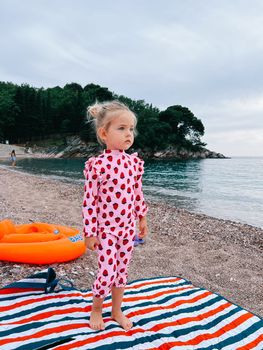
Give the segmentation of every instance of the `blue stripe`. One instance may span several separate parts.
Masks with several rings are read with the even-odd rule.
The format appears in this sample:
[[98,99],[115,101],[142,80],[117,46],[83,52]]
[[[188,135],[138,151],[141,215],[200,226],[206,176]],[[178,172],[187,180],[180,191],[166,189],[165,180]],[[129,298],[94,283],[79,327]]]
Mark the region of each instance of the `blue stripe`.
[[12,284],[11,284],[6,287],[2,288],[5,289],[19,288],[24,289],[32,289],[32,292],[35,289],[42,289],[44,293],[45,288],[47,285],[46,283],[34,282],[16,282]]
[[[132,336],[128,336],[126,340],[119,342],[119,337],[117,336],[112,344],[98,346],[93,349],[100,350],[111,350],[132,348],[138,350],[149,341],[150,345],[155,339],[158,344],[163,344],[175,341],[188,334],[192,333],[191,338],[194,338],[197,331],[201,332],[201,334],[212,332],[212,329],[217,326],[222,322],[230,323],[229,318],[244,309],[230,302],[226,299],[215,293],[210,295],[210,300],[198,300],[193,304],[180,305],[181,309],[175,307],[169,310],[162,307],[165,303],[172,303],[208,290],[202,288],[198,288],[194,286],[188,281],[179,277],[180,281],[169,284],[169,282],[162,283],[162,280],[166,280],[170,277],[154,278],[134,281],[128,284],[131,286],[137,283],[149,282],[158,280],[160,284],[142,286],[138,289],[125,292],[125,296],[143,296],[147,293],[159,293],[189,285],[191,289],[184,292],[174,293],[167,295],[160,295],[157,300],[147,300],[139,301],[132,306],[128,304],[122,308],[126,312],[132,312],[135,308],[142,309],[154,306],[160,309],[156,311],[157,315],[153,316],[149,314],[141,315],[140,319],[136,322],[135,326],[144,328],[145,332]],[[87,329],[83,332],[72,329],[67,336],[56,335],[53,333],[54,339],[30,339],[28,344],[16,348],[16,350],[26,350],[49,349],[53,348],[55,342],[65,341],[65,344],[70,344],[74,338],[77,341],[79,337],[84,336],[86,340],[90,337],[101,333],[92,331],[88,326],[89,313],[80,317],[75,317],[69,314],[61,315],[58,321],[73,323],[77,321],[87,322]],[[216,303],[220,301],[225,301],[232,305],[232,310],[227,309],[223,310],[224,315],[212,315],[208,320],[200,318],[190,326],[186,324],[175,331],[173,326],[164,329],[169,333],[168,335],[161,331],[149,335],[147,331],[147,325],[151,322],[155,325],[168,321],[172,321],[182,317],[183,312],[186,317],[190,317],[193,312],[202,312],[205,307],[210,311],[217,307]],[[84,299],[81,295],[75,299],[69,298],[66,294],[62,297],[68,299],[57,301],[51,300],[43,301],[35,301],[36,306],[30,309],[22,311],[12,315],[5,315],[1,320],[6,322],[17,317],[26,318],[32,317],[37,312],[45,312],[50,306],[54,311],[64,306],[73,307],[77,307],[84,303],[83,308],[92,303],[91,298]],[[222,349],[228,345],[232,346],[235,350],[235,344],[263,327],[263,321],[254,316],[249,320],[256,323],[243,330],[238,326],[229,332],[229,338],[223,341],[221,337],[210,340],[207,347],[198,347],[199,350],[209,350]],[[14,325],[12,329],[3,331],[4,325],[0,328],[0,340],[10,336],[22,336],[27,331],[38,332],[41,327],[49,326],[56,327],[58,320],[41,319],[42,320],[22,325]],[[37,285],[46,285],[45,280],[54,281],[56,274],[52,268],[47,271],[38,273],[27,278],[32,279],[32,284]],[[18,302],[31,297],[38,297],[39,293],[31,293],[22,296],[18,294],[11,297],[4,296],[0,301],[13,301]],[[106,327],[106,330],[119,331],[121,327],[115,322]],[[43,283],[34,284],[33,281],[37,278],[43,278]],[[28,282],[22,281],[12,284],[18,287],[18,283],[28,285]],[[110,317],[110,312],[104,312],[103,317]],[[108,296],[105,300],[110,300],[112,296]],[[86,289],[85,293],[91,291]],[[171,279],[176,278],[172,275]]]
[[[83,299],[79,300],[74,299],[70,301],[70,306],[68,301],[57,303],[44,304],[29,310],[32,315],[27,313],[30,312],[27,310],[17,313],[14,315],[8,315],[4,316],[3,321],[7,321],[17,317],[21,317],[25,316],[26,318],[33,316],[35,312],[41,311],[45,311],[49,306],[58,308],[62,306],[67,305],[70,307],[76,306],[78,304],[85,302]],[[165,316],[178,315],[182,312],[187,312],[192,313],[190,312],[202,310],[203,307],[210,306],[214,303],[218,301],[219,297],[217,297],[214,299],[209,301],[204,304],[193,307],[187,307],[181,310],[175,311],[166,312],[165,314],[155,316],[154,319],[151,315],[150,318],[144,318],[137,323],[138,326],[142,326],[153,320],[161,320]],[[20,333],[28,330],[29,329],[36,328],[42,326],[43,324],[57,322],[57,320],[50,320],[46,322],[42,321],[31,322],[27,325],[19,325],[9,330],[2,332],[0,330],[0,338],[15,333]],[[84,317],[78,318],[65,317],[60,320],[76,320],[81,319]],[[103,315],[104,318],[112,317],[111,316],[110,312],[104,312]],[[146,302],[139,306],[145,308],[152,305]],[[161,301],[158,302],[162,305]],[[88,314],[87,316],[88,320],[89,318]]]
[[[95,348],[96,350],[115,349],[126,349],[130,347],[141,346],[138,344],[150,343],[157,340],[162,339],[162,344],[164,339],[168,342],[173,341],[192,332],[202,330],[206,331],[214,327],[222,321],[231,316],[235,314],[238,311],[235,309],[224,315],[219,316],[217,319],[210,322],[205,325],[198,325],[188,328],[182,330],[178,330],[168,334],[159,332],[151,335],[147,335],[147,332],[142,334],[140,338],[135,338],[120,342],[117,340],[111,344],[99,346]],[[259,321],[241,333],[231,337],[231,342],[229,339],[223,342],[219,343],[215,343],[209,347],[203,348],[197,348],[200,350],[206,350],[223,349],[226,345],[234,344],[262,327],[262,323],[263,322]],[[43,346],[51,342],[49,341],[51,340],[41,341],[37,343],[32,338],[32,343],[15,349],[26,350],[35,350],[37,345]],[[74,337],[82,336],[86,335],[88,340],[89,335],[85,332],[80,332],[70,336],[78,340]],[[116,329],[116,331],[120,329],[119,325],[114,324],[105,328],[108,330],[112,330]],[[56,321],[51,322],[41,323],[35,324],[36,328],[43,326],[45,324],[56,323]],[[54,341],[58,341],[69,337],[68,335],[63,337],[59,337],[54,339]],[[62,320],[70,320],[68,317]],[[210,341],[217,341],[217,338]],[[230,332],[235,332],[235,329]],[[91,335],[94,332],[90,331]]]
[[[46,325],[54,325],[54,327],[58,327],[57,326],[58,319],[54,320],[50,320],[44,321],[45,320],[40,321],[30,322],[30,324],[27,324],[15,326],[8,330],[0,332],[0,339],[15,334],[19,337],[19,336],[23,336],[22,332],[28,332],[26,331],[33,330],[38,331],[38,329]],[[71,317],[69,316],[63,317],[58,321],[61,322],[65,322],[69,321],[76,322],[82,320],[84,321],[82,322],[87,322],[87,327],[90,331],[90,333],[94,332],[92,330],[88,328],[89,315],[87,313],[87,317]],[[83,333],[86,334],[88,333]]]
[[[15,300],[17,304],[17,301],[18,303],[20,299],[25,298],[31,296],[31,297],[43,295],[43,291],[35,291],[34,293],[30,292],[23,294],[24,295],[19,294],[19,293],[9,297],[0,298],[0,302],[5,301],[11,301]],[[20,292],[23,293],[25,292]]]
[[[217,349],[224,349],[226,346],[233,345],[244,339],[250,335],[256,332],[261,328],[262,328],[262,335],[263,333],[263,321],[261,320],[259,320],[259,321],[255,323],[248,328],[241,332],[238,332],[238,334],[236,334],[223,341],[216,343]],[[214,350],[214,347],[210,345],[211,346],[200,348],[200,350]],[[250,339],[249,343],[251,341]],[[246,349],[249,350],[249,348]],[[263,350],[263,345],[262,348]]]
[[124,311],[132,309],[131,310],[135,307],[143,307],[155,305],[161,305],[173,299],[174,303],[181,299],[185,297],[193,296],[193,295],[198,293],[200,291],[198,290],[190,290],[185,292],[184,292],[177,296],[178,295],[173,294],[167,295],[163,297],[158,297],[158,300],[152,299],[154,300],[148,300],[140,302],[138,300],[138,304],[136,305],[128,306],[130,305],[122,306],[122,310]]
[[[220,322],[225,320],[225,317],[230,317],[237,312],[236,310],[232,310],[225,316],[223,315],[205,325],[197,325],[190,328],[183,329],[174,331],[170,333],[164,333],[160,332],[149,335],[147,335],[147,331],[138,337],[138,335],[135,335],[136,338],[131,340],[125,341],[119,342],[121,341],[116,340],[116,342],[110,345],[107,344],[107,347],[103,345],[95,348],[97,350],[103,350],[107,349],[111,350],[122,349],[130,349],[128,348],[140,349],[140,345],[147,343],[147,342],[152,343],[153,341],[160,340],[160,344],[164,344],[167,342],[181,341],[179,338],[186,335],[191,333],[191,332],[203,330],[206,331],[210,329],[220,323]],[[217,346],[217,342],[218,338],[210,340],[215,343],[209,347],[209,350],[213,350],[224,349]],[[194,335],[190,338],[194,338]],[[242,332],[245,334],[247,332]],[[202,349],[198,347],[199,350]],[[191,349],[189,346],[189,350]]]
[[34,339],[33,343],[20,346],[15,349],[16,350],[40,350],[51,349],[56,346],[63,344],[66,344],[71,341],[75,339],[74,338],[70,336],[62,336],[57,338],[50,340],[52,339],[40,341],[35,341]]
[[71,307],[76,306],[79,304],[83,303],[87,304],[91,304],[91,300],[87,301],[87,300],[83,298],[79,300],[76,299],[72,300],[68,300],[59,302],[54,302],[54,300],[51,300],[42,304],[23,311],[20,311],[11,315],[5,315],[1,317],[1,321],[8,322],[6,321],[11,320],[18,317],[23,317],[28,318],[34,316],[34,313],[37,313],[41,311],[45,311],[50,307],[54,309],[59,308],[66,305],[66,306]]
[[[165,290],[164,289],[168,290],[171,289],[175,289],[183,287],[187,287],[189,285],[187,282],[183,282],[178,284],[160,285],[148,286],[146,288],[140,287],[140,289],[129,290],[125,291],[125,296],[129,295],[135,295],[139,293],[151,292],[152,291],[156,290],[156,292],[161,291]],[[195,287],[193,288],[197,289],[199,289],[201,288]]]
[[[184,308],[179,310],[169,311],[165,313],[162,313],[153,317],[154,316],[150,316],[147,318],[143,318],[136,323],[136,325],[141,327],[154,320],[156,321],[160,321],[165,320],[168,318],[174,317],[184,313],[189,314],[185,316],[190,318],[191,314],[191,313],[200,311],[207,307],[211,307],[212,310],[213,308],[213,304],[214,304],[219,300],[221,300],[217,297],[215,297],[215,298],[205,303],[190,307],[186,307]],[[239,310],[234,310],[236,311],[230,311],[235,313]],[[161,309],[160,312],[162,311]]]

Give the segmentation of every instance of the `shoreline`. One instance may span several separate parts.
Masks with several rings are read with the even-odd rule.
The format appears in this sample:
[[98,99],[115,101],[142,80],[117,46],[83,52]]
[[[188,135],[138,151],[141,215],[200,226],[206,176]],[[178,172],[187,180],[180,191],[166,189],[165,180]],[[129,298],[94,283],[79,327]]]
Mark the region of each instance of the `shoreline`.
[[[149,200],[156,204],[162,203],[161,204],[167,205],[173,208],[187,211],[188,213],[202,216],[215,219],[225,221],[223,222],[228,222],[231,224],[237,224],[244,225],[249,227],[263,230],[263,226],[251,223],[244,221],[239,221],[238,219],[228,218],[217,216],[210,215],[204,212],[198,211],[193,211],[186,208],[177,207],[175,203],[171,200],[166,201],[160,197],[154,197],[153,195],[149,195]],[[12,171],[31,176],[39,177],[40,178],[49,180],[53,180],[61,182],[68,184],[72,184],[74,185],[79,184],[85,179],[78,179],[67,177],[58,176],[45,174],[46,175],[40,174],[33,174],[27,171],[22,169],[18,169],[17,167],[13,167],[9,164],[1,164],[1,158],[0,161],[0,169],[2,168],[7,170]],[[45,159],[49,158],[51,159],[55,159],[54,157],[50,157],[46,154],[37,154],[36,158],[31,156],[25,157],[18,158],[21,159],[25,158],[30,159]]]
[[[129,280],[161,276],[178,276],[190,280],[193,284],[219,294],[229,300],[262,317],[263,313],[263,291],[260,287],[263,283],[262,269],[263,263],[263,229],[246,224],[215,218],[202,214],[198,214],[177,208],[164,202],[150,201],[148,218],[150,232],[146,244],[135,248],[133,259],[130,267]],[[7,218],[11,219],[17,224],[39,221],[71,226],[82,229],[81,209],[83,190],[82,185],[74,184],[48,178],[0,167],[0,196],[2,204],[0,210],[0,220]],[[72,280],[78,288],[90,288],[96,272],[96,255],[92,252],[87,252],[74,262],[56,264],[52,265],[57,274],[58,278],[67,278]],[[47,266],[21,265],[16,263],[0,262],[0,287],[29,275]]]

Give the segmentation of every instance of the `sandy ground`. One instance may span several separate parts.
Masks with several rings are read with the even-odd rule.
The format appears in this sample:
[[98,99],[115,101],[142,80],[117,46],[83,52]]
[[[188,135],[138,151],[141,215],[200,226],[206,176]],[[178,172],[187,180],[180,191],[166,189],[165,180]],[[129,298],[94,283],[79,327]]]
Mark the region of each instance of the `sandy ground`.
[[[130,280],[142,278],[161,276],[181,276],[189,280],[194,284],[220,294],[231,301],[263,317],[263,230],[255,227],[195,214],[161,203],[151,202],[148,216],[150,231],[146,245],[136,247],[129,274]],[[0,168],[0,219],[10,218],[17,224],[38,221],[68,225],[81,229],[81,218],[82,186],[66,183],[18,172],[12,169]],[[92,252],[87,252],[82,257],[72,262],[52,265],[59,277],[72,279],[78,288],[90,288],[96,272],[96,254]],[[0,262],[0,287],[40,270],[46,266],[21,265],[16,263]]]

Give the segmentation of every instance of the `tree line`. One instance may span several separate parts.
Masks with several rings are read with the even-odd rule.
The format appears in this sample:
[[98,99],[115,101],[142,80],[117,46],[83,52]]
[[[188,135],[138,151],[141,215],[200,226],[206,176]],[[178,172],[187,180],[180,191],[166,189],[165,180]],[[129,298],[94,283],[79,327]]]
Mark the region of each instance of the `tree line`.
[[116,94],[105,87],[91,83],[83,87],[76,83],[67,84],[62,88],[58,86],[50,88],[36,88],[26,84],[18,85],[7,82],[0,82],[0,140],[20,144],[37,140],[44,140],[54,134],[67,135],[79,135],[85,142],[95,142],[96,138],[92,125],[87,122],[86,113],[87,106],[97,101],[101,101],[117,99],[126,104],[134,111],[138,119],[137,129],[138,133],[135,142],[134,148],[148,148],[156,150],[163,149],[170,145],[195,150],[207,145],[200,140],[204,133],[204,124],[188,108],[180,105],[173,105],[162,111],[143,100],[133,100],[125,96]]

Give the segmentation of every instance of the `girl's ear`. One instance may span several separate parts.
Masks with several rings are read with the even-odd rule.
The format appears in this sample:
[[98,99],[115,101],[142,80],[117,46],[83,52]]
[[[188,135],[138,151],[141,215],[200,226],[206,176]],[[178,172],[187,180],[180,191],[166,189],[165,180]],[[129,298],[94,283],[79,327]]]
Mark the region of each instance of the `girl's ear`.
[[105,129],[102,127],[98,129],[98,134],[101,140],[105,141],[106,137],[107,137],[107,133]]

